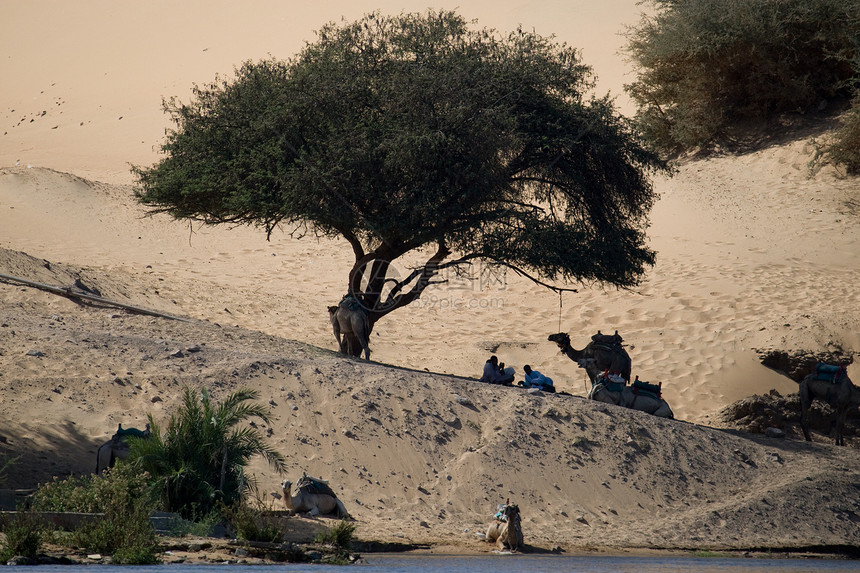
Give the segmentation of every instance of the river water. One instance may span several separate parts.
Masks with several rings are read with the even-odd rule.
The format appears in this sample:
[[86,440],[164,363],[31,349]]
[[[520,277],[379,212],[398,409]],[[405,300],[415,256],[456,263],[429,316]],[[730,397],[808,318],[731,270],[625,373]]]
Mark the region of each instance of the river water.
[[417,573],[459,573],[465,571],[469,573],[732,573],[804,573],[860,571],[860,561],[808,559],[712,558],[674,556],[670,557],[543,556],[518,555],[466,556],[377,554],[365,556],[365,564],[346,566],[279,564],[274,565],[196,564],[177,564],[153,566],[126,566],[92,565],[27,567],[27,572],[44,573],[209,573],[228,571],[232,573],[260,573],[261,569],[273,573],[311,572],[316,573]]

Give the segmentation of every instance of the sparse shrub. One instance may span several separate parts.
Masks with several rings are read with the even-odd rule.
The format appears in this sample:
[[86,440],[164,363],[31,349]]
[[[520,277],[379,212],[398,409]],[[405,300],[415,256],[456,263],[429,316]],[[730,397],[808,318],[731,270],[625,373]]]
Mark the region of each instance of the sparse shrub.
[[356,525],[346,520],[341,520],[334,526],[325,531],[319,533],[314,540],[317,543],[331,544],[340,549],[348,549],[353,539]]
[[6,483],[8,471],[18,460],[21,456],[17,456],[10,458],[6,455],[0,457],[0,485],[4,485]]
[[246,541],[279,542],[283,540],[285,530],[277,524],[274,519],[267,516],[261,511],[242,503],[238,503],[231,508],[223,508],[222,512],[234,527],[239,538]]
[[627,50],[638,73],[637,80],[626,88],[638,106],[637,121],[644,134],[665,151],[675,153],[730,140],[734,128],[770,119],[784,112],[802,111],[817,107],[823,99],[850,94],[850,86],[858,77],[857,63],[860,46],[860,0],[649,0],[654,10],[628,31]]
[[66,538],[71,545],[84,548],[91,552],[110,554],[114,563],[131,564],[151,564],[156,562],[157,539],[148,518],[155,506],[148,474],[140,474],[130,465],[121,462],[102,477],[92,476],[72,477],[62,480],[57,479],[41,486],[34,495],[33,506],[35,510],[94,513],[103,513],[105,517],[81,525]]
[[5,563],[11,558],[19,555],[32,559],[40,552],[46,528],[42,522],[30,513],[20,511],[9,517],[0,517],[0,526],[5,534],[5,542],[0,548],[0,563]]
[[324,563],[335,564],[346,564],[350,562],[349,549],[353,538],[356,525],[346,520],[341,520],[334,526],[325,531],[320,532],[315,538],[314,542],[320,544],[324,544],[332,546],[333,552],[327,555],[323,560]]
[[841,126],[834,135],[833,141],[822,149],[824,161],[844,166],[849,174],[854,175],[860,174],[860,94],[853,101],[852,107],[846,115]]

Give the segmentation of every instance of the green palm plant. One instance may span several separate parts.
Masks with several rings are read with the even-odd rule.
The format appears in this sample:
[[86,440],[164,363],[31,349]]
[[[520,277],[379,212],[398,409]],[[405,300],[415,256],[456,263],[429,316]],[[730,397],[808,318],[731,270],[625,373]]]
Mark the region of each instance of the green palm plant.
[[248,402],[257,399],[258,394],[255,390],[242,389],[230,395],[219,404],[213,402],[205,388],[198,392],[186,387],[179,411],[171,415],[164,429],[149,415],[151,438],[131,440],[129,461],[151,475],[165,509],[193,519],[207,515],[221,503],[229,506],[241,499],[245,486],[244,469],[254,455],[262,455],[278,473],[284,470],[284,457],[267,444],[261,433],[254,426],[239,426],[253,417],[268,423],[270,419],[264,406]]

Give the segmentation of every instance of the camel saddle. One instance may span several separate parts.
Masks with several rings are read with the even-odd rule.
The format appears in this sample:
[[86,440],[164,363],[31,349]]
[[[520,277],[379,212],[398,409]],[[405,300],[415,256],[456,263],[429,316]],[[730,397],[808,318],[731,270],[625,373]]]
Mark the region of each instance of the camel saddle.
[[304,474],[295,484],[296,490],[304,489],[312,493],[332,496],[333,497],[337,497],[336,495],[329,485],[327,481]]
[[599,331],[591,337],[592,341],[597,345],[602,346],[611,351],[613,348],[622,346],[623,338],[619,335],[617,329],[613,335],[604,335]]
[[367,314],[367,309],[363,303],[355,296],[351,294],[346,294],[341,300],[338,305],[340,308],[344,308],[353,311],[360,311]]
[[815,370],[815,379],[817,380],[835,383],[839,382],[843,376],[847,374],[846,368],[842,365],[834,365],[823,363],[817,363]]
[[638,394],[649,395],[657,399],[662,399],[662,383],[658,384],[652,384],[647,382],[641,381],[637,377],[632,384],[633,391]]
[[120,425],[119,423],[117,431],[114,437],[120,439],[129,436],[141,438],[148,438],[150,435],[150,430],[148,423],[145,430],[141,430],[137,428],[132,427],[128,428],[123,428],[121,423]]

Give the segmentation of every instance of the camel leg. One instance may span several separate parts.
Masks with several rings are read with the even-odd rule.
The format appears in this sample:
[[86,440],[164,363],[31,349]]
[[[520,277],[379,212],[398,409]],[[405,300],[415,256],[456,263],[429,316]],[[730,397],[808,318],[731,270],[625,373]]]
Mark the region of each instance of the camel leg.
[[841,406],[837,409],[836,418],[836,445],[841,446],[845,445],[844,441],[843,432],[844,427],[847,417],[847,407],[841,407]]
[[811,438],[808,426],[808,417],[812,399],[809,388],[805,384],[801,384],[800,390],[801,412],[801,427],[806,441],[811,441]]
[[336,500],[337,516],[342,519],[350,519],[350,516],[343,503],[338,499]]
[[107,447],[112,447],[112,440],[98,447],[97,456],[96,475],[100,475],[109,465],[109,456],[107,460],[105,460],[101,457],[105,454],[104,449],[107,445]]

